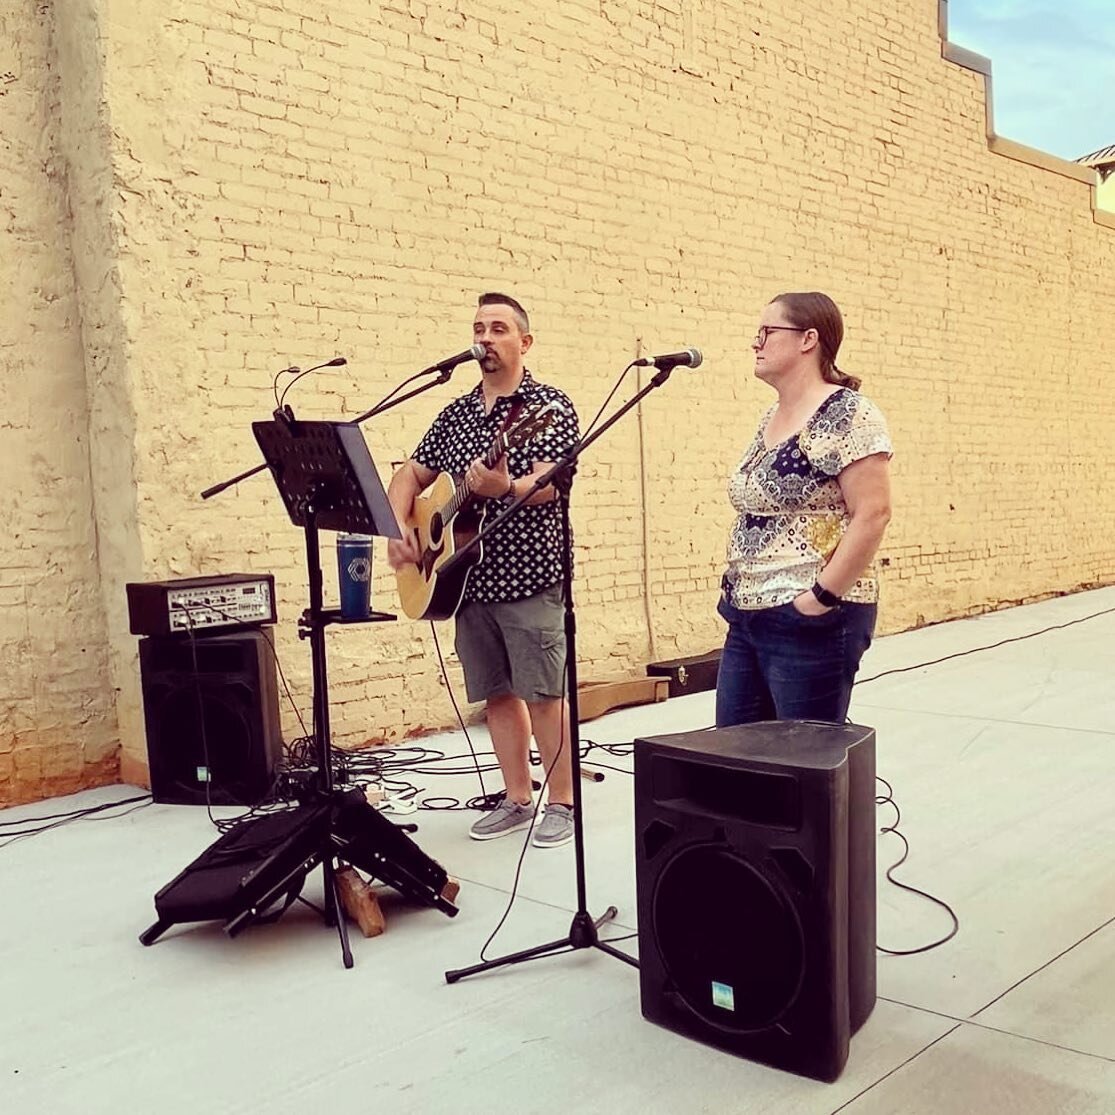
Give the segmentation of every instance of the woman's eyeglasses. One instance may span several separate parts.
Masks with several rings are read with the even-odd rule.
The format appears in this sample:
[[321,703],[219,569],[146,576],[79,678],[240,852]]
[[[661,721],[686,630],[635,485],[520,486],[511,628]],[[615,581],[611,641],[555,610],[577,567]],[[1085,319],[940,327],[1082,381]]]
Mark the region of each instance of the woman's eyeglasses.
[[761,349],[764,347],[769,334],[774,331],[796,331],[803,332],[808,331],[808,327],[795,327],[763,325],[759,327],[756,335],[753,340],[754,347]]

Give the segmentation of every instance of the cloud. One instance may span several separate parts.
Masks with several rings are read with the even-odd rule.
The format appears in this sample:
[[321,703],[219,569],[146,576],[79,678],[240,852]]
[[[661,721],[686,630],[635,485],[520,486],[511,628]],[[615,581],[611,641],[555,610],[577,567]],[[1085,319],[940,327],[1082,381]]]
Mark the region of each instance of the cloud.
[[995,129],[999,134],[1067,158],[1074,158],[1115,142],[1115,112],[1111,108],[1111,89],[1115,87],[1115,2],[1106,0],[949,0],[949,40],[985,55],[992,63]]

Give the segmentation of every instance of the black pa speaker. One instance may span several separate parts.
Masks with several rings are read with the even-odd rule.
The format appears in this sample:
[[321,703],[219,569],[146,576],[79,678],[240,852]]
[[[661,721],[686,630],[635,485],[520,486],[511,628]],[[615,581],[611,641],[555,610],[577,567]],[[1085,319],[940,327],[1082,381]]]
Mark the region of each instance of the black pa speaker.
[[241,819],[154,896],[158,920],[139,937],[142,943],[149,946],[171,926],[187,922],[222,920],[230,937],[248,925],[280,915],[301,891],[308,873],[319,864],[328,847],[332,804],[327,800]]
[[139,640],[139,652],[151,790],[155,802],[175,804],[257,804],[270,792],[282,749],[274,657],[264,635],[258,630],[237,633],[199,637],[193,640],[180,636],[155,636]]
[[742,1056],[822,1080],[835,1081],[847,1061],[850,1037],[869,1016],[876,999],[874,731],[866,727],[782,720],[637,740],[635,754],[635,816],[641,1004],[646,1019]]
[[168,928],[183,923],[223,919],[225,932],[232,937],[251,924],[277,919],[301,892],[308,874],[327,856],[338,856],[397,889],[409,899],[456,917],[457,907],[443,895],[449,878],[443,867],[424,853],[405,833],[367,803],[362,792],[356,789],[317,797],[289,809],[242,818],[155,895],[157,921],[139,936],[144,945],[152,945]]

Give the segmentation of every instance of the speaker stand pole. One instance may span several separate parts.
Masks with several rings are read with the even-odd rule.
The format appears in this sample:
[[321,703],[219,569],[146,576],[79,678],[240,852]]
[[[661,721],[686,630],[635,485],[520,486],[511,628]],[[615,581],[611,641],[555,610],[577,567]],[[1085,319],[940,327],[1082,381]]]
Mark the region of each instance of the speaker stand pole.
[[[533,493],[553,483],[560,499],[563,547],[562,580],[565,612],[564,627],[566,642],[566,683],[570,717],[569,741],[574,803],[574,832],[577,909],[566,937],[465,968],[445,971],[446,982],[451,984],[469,976],[503,966],[524,962],[561,951],[595,948],[638,969],[639,961],[599,939],[599,926],[616,917],[618,912],[615,906],[610,906],[595,920],[587,908],[587,897],[582,806],[576,630],[572,585],[573,577],[573,556],[569,500],[575,463],[581,453],[654,389],[666,382],[672,369],[666,368],[658,371],[644,388],[638,392],[593,434],[582,441],[569,454],[536,480],[531,492],[520,497],[507,511],[470,541],[469,546],[477,544],[486,533],[515,512]],[[461,557],[465,551],[463,547],[455,557]]]
[[[315,502],[312,497],[305,508],[305,540],[309,588],[308,622],[299,629],[299,637],[310,638],[313,694],[313,727],[318,763],[319,790],[327,797],[331,797],[334,790],[332,767],[325,637],[325,624],[323,616],[323,583]],[[353,962],[346,922],[336,882],[334,857],[331,850],[326,850],[321,860],[324,892],[324,914],[327,925],[335,925],[340,941],[344,968],[351,969]]]

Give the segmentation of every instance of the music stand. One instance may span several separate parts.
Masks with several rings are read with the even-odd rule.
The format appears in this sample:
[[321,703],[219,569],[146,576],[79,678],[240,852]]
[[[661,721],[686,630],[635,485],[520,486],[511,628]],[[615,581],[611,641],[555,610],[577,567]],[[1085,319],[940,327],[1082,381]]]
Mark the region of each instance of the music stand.
[[[299,637],[310,639],[313,689],[313,735],[318,766],[318,793],[330,798],[334,791],[331,751],[325,634],[327,624],[394,620],[395,616],[374,612],[357,620],[323,608],[323,582],[319,544],[319,529],[352,532],[397,539],[402,535],[358,424],[350,422],[298,421],[288,412],[277,411],[275,420],[254,422],[251,427],[293,524],[304,529],[310,603],[299,624]],[[346,924],[335,879],[335,848],[331,845],[322,855],[326,923],[336,922],[345,968],[353,965]]]

